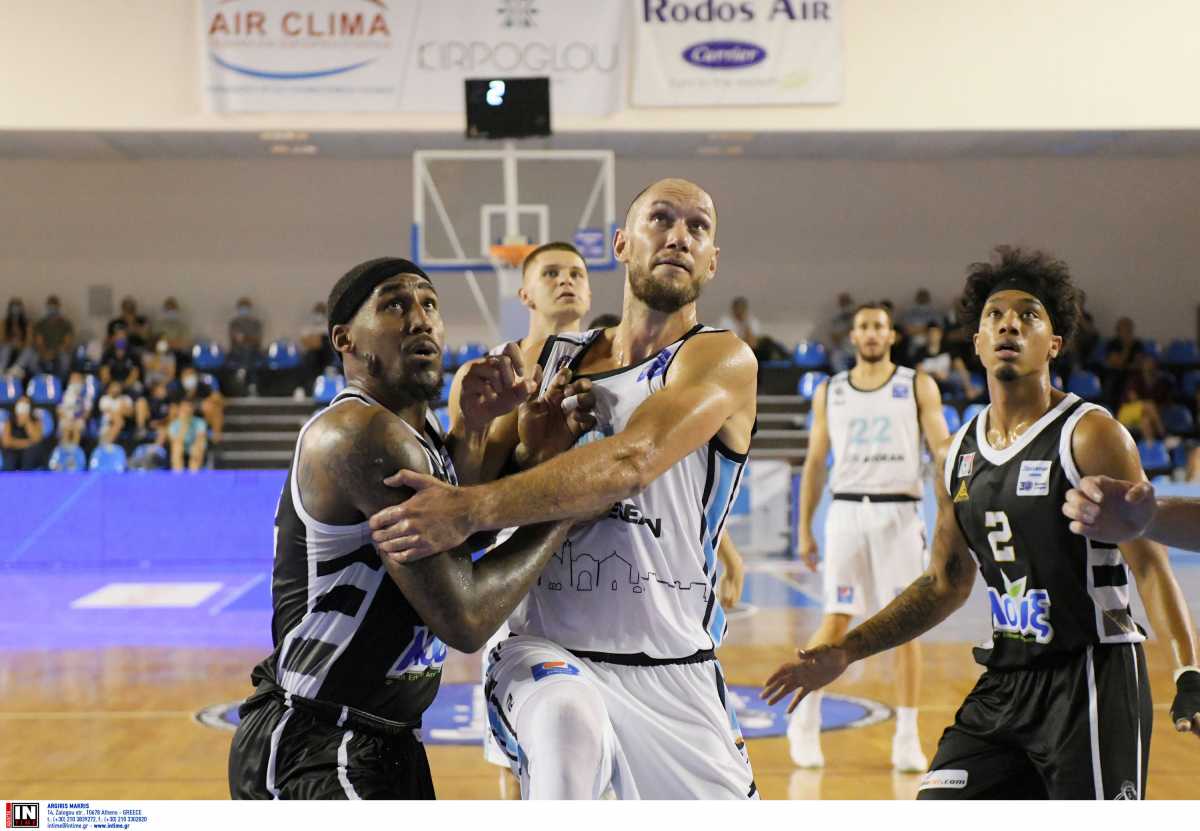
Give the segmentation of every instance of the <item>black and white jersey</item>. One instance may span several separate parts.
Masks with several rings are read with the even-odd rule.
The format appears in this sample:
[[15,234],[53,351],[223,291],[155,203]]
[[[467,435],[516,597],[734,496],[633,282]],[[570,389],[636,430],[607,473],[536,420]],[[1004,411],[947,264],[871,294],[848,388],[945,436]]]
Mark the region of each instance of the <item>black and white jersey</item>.
[[945,485],[953,501],[955,516],[987,585],[993,631],[992,642],[975,652],[979,662],[998,669],[1052,664],[1091,645],[1144,641],[1144,634],[1132,617],[1129,599],[1129,573],[1116,545],[1095,542],[1069,532],[1069,521],[1061,512],[1066,492],[1081,480],[1071,450],[1072,433],[1085,413],[1101,409],[1069,394],[1005,450],[995,450],[985,440],[989,407],[956,433],[944,469]]
[[[271,682],[290,695],[349,707],[382,719],[399,722],[417,722],[436,694],[447,647],[433,635],[390,577],[371,541],[369,522],[337,526],[317,521],[305,511],[296,478],[300,449],[307,429],[333,407],[371,406],[377,403],[364,393],[351,387],[338,395],[327,409],[315,414],[299,433],[291,470],[280,497],[275,520],[275,551],[272,588],[273,609],[272,632],[274,651],[252,673],[252,683]],[[457,479],[437,421],[430,414],[422,434],[410,428],[425,453],[433,476],[456,485]]]

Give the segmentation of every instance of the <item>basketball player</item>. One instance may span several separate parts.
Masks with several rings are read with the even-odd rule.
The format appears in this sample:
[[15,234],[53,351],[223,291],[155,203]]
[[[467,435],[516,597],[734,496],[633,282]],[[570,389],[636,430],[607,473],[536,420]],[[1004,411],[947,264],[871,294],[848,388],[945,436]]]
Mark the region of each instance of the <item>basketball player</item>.
[[[273,653],[251,673],[256,692],[239,709],[242,719],[231,748],[229,778],[233,798],[432,798],[433,788],[419,731],[421,716],[437,692],[447,644],[466,651],[477,650],[519,601],[566,537],[567,523],[552,522],[524,527],[485,560],[473,565],[467,548],[407,566],[381,560],[370,542],[366,516],[407,496],[381,481],[397,467],[434,475],[439,481],[456,482],[454,464],[426,404],[441,391],[443,328],[436,291],[420,268],[404,259],[382,258],[359,264],[337,282],[328,301],[330,340],[342,357],[348,387],[302,428],[277,511],[273,593]],[[528,395],[527,381],[512,372],[506,384],[493,388],[496,414]],[[548,395],[560,396],[571,391],[559,384]]]
[[627,268],[621,325],[550,339],[539,357],[549,375],[562,366],[592,382],[598,424],[573,449],[532,469],[482,486],[463,488],[404,472],[388,481],[418,489],[408,511],[384,510],[372,518],[376,542],[389,558],[407,561],[452,547],[476,531],[608,511],[606,517],[575,530],[509,621],[514,635],[493,649],[486,692],[492,729],[504,746],[527,798],[596,798],[611,786],[619,798],[748,798],[758,793],[715,654],[726,621],[715,595],[716,548],[745,464],[755,417],[757,362],[740,337],[697,324],[695,299],[717,271],[716,212],[711,197],[692,182],[665,178],[636,196],[614,241],[614,254]]
[[[934,453],[949,437],[936,382],[927,374],[894,365],[889,357],[895,334],[890,313],[883,305],[867,304],[856,309],[849,336],[857,357],[853,368],[822,383],[813,398],[813,419],[800,494],[800,552],[812,571],[817,569],[817,548],[811,524],[824,488],[827,454],[832,443],[835,459],[830,483],[834,498],[825,522],[824,617],[805,648],[841,641],[853,616],[883,608],[924,571],[925,529],[922,508],[921,435]],[[891,756],[894,769],[904,772],[924,772],[927,765],[917,734],[917,704],[920,681],[920,651],[915,639],[896,649],[897,721]],[[792,759],[800,767],[823,767],[820,745],[820,692],[807,696],[790,719],[788,734]]]
[[1051,387],[1049,365],[1073,334],[1081,313],[1066,265],[1041,254],[1000,247],[994,262],[972,265],[963,300],[964,319],[976,322],[975,349],[987,372],[991,405],[956,433],[945,452],[937,525],[930,568],[883,610],[848,633],[840,642],[798,652],[798,661],[784,665],[768,680],[763,695],[774,702],[798,688],[797,699],[837,678],[851,662],[905,643],[938,623],[965,602],[972,588],[972,557],[987,583],[993,630],[991,643],[975,653],[986,669],[942,737],[930,771],[922,780],[919,799],[1042,798],[1134,799],[1144,797],[1152,711],[1142,644],[1146,636],[1129,613],[1128,574],[1132,570],[1145,604],[1182,664],[1196,665],[1194,629],[1163,548],[1141,540],[1117,546],[1093,543],[1071,533],[1060,509],[1068,489],[1088,474],[1143,481],[1137,448],[1125,429],[1104,410]]

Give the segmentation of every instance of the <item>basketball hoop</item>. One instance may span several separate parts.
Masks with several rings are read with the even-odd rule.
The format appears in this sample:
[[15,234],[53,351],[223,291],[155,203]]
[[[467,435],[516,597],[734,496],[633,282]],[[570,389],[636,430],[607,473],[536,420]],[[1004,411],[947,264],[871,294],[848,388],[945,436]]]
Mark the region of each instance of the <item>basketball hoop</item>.
[[512,269],[519,269],[530,252],[536,249],[537,245],[520,243],[513,243],[509,244],[492,244],[489,249],[492,261],[497,266],[505,266]]

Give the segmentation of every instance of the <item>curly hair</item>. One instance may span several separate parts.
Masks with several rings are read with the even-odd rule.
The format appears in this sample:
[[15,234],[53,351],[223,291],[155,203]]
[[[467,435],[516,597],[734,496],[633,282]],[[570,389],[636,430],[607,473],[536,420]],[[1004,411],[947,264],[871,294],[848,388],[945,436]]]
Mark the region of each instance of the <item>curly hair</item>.
[[1079,304],[1079,291],[1074,285],[1067,265],[1046,252],[1007,246],[998,246],[993,251],[992,262],[977,262],[970,265],[959,309],[962,321],[977,330],[986,301],[996,285],[1011,279],[1026,281],[1032,288],[1049,315],[1054,334],[1063,338],[1064,348],[1076,333],[1081,315]]

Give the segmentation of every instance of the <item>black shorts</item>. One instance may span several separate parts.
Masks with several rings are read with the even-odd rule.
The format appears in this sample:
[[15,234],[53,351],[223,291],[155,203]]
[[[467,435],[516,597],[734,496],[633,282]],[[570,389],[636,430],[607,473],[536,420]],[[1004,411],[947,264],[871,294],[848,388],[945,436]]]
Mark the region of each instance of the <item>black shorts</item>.
[[985,671],[956,714],[954,724],[945,730],[930,768],[921,785],[917,799],[1144,799],[1152,720],[1152,707],[1144,654],[1141,644],[1093,646],[1052,668]]
[[434,799],[435,795],[425,748],[411,729],[400,735],[375,735],[322,723],[306,712],[286,707],[281,698],[273,696],[244,713],[231,747],[228,774],[232,799]]

